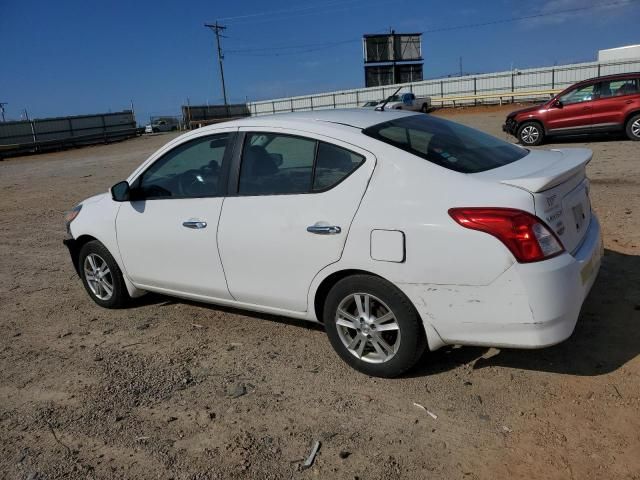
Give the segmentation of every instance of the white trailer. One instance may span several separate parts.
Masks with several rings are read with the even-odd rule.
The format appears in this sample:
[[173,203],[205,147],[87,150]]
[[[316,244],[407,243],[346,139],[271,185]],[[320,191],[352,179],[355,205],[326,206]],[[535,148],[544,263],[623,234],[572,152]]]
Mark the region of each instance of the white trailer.
[[615,61],[632,59],[636,59],[640,58],[640,45],[629,45],[626,46],[615,48],[599,50],[598,55],[598,61],[601,62]]

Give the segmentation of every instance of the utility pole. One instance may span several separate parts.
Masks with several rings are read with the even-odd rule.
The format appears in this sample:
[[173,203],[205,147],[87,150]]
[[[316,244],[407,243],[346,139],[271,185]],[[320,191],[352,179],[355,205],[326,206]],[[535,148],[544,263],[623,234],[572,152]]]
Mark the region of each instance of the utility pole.
[[205,24],[205,27],[210,28],[216,34],[217,51],[221,80],[224,103],[227,112],[227,116],[229,116],[229,111],[226,92],[223,67],[223,62],[224,56],[221,49],[220,40],[221,32],[227,28],[225,26],[219,25],[217,20],[215,24]]
[[5,118],[5,108],[3,107],[9,103],[5,102],[0,102],[0,110],[2,117],[2,121],[3,123],[6,121]]
[[399,83],[396,78],[396,38],[395,32],[394,30],[390,28],[391,42],[391,46],[392,52],[391,50],[392,62],[392,79],[393,77],[392,84],[394,84]]
[[459,59],[459,65],[460,77],[464,76],[463,75],[462,58],[462,56],[460,56]]

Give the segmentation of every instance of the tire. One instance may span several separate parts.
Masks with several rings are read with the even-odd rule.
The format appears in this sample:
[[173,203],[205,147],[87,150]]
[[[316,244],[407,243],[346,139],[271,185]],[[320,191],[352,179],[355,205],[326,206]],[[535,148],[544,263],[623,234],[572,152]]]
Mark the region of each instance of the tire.
[[429,105],[426,103],[424,103],[421,108],[421,112],[424,113],[428,113],[429,109]]
[[[422,322],[415,308],[406,296],[395,286],[383,279],[368,275],[354,275],[338,281],[330,291],[325,301],[324,314],[324,321],[326,332],[333,347],[341,358],[354,369],[371,376],[390,378],[397,377],[414,366],[426,349],[426,337]],[[390,316],[388,319],[376,324],[376,320]],[[366,317],[367,304],[370,314]],[[364,313],[358,317],[358,311]],[[338,315],[339,308],[342,313]]]
[[544,130],[541,124],[537,122],[525,122],[518,128],[517,137],[522,145],[530,146],[534,146],[541,145],[544,140]]
[[626,134],[630,140],[636,141],[640,141],[640,114],[637,114],[630,117],[626,123],[625,128]]
[[[94,240],[83,245],[79,253],[78,265],[81,278],[84,286],[91,299],[101,307],[113,309],[124,307],[129,303],[130,299],[121,270],[111,254],[101,242]],[[100,277],[95,281],[97,271]]]

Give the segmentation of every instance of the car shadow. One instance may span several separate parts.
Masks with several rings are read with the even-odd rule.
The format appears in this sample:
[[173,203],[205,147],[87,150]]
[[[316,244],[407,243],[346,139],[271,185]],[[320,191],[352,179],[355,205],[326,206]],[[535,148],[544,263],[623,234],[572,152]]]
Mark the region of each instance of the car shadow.
[[409,372],[407,376],[424,376],[453,369],[463,364],[473,363],[473,368],[500,367],[584,376],[595,376],[609,373],[618,369],[640,354],[640,256],[625,254],[606,249],[599,276],[584,304],[573,335],[563,343],[549,348],[532,350],[512,349],[501,349],[495,354],[487,358],[488,349],[472,347],[446,348],[426,354],[416,368]]
[[[488,358],[489,349],[485,347],[466,347],[448,346],[433,352],[426,352],[416,367],[406,373],[404,377],[427,376],[452,370],[466,364],[473,364],[473,368],[501,367],[585,376],[602,375],[616,370],[640,354],[640,255],[629,255],[606,249],[599,276],[584,304],[574,334],[563,343],[549,348],[531,350],[517,349],[499,349]],[[187,304],[238,315],[242,315],[323,332],[324,326],[320,324],[274,315],[248,311],[230,307],[200,303],[150,293],[133,301],[133,308],[150,305],[167,306],[178,304]]]
[[625,141],[630,141],[624,132],[611,132],[609,133],[596,133],[576,135],[557,136],[552,136],[548,137],[542,147],[548,147],[551,145],[560,145],[578,143],[603,143]]
[[226,313],[245,316],[275,322],[282,324],[298,326],[309,330],[324,331],[324,326],[321,324],[304,320],[264,313],[245,310],[237,308],[188,300],[179,298],[166,296],[158,293],[149,292],[143,296],[133,300],[129,308],[134,308],[155,305],[161,308],[178,304],[185,305],[190,305]]

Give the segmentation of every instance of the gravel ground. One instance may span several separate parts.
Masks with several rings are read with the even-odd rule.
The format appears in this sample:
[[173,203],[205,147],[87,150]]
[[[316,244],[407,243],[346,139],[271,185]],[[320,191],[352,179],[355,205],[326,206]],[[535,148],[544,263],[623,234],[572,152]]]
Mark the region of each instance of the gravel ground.
[[[89,299],[72,268],[63,244],[62,213],[79,201],[126,177],[146,156],[174,135],[146,136],[116,144],[0,161],[0,478],[84,478],[267,479],[296,478],[387,479],[461,478],[640,479],[640,145],[620,138],[585,138],[548,146],[589,146],[596,155],[587,170],[592,180],[592,203],[603,224],[606,251],[602,269],[572,337],[554,348],[526,351],[473,348],[448,348],[425,355],[418,368],[398,380],[371,379],[350,369],[335,356],[321,327],[284,319],[149,295],[127,310],[102,310]],[[506,109],[492,108],[437,113],[503,137],[500,127]],[[300,466],[317,439],[322,443],[312,468]],[[433,418],[413,403],[419,403],[438,417]]]

